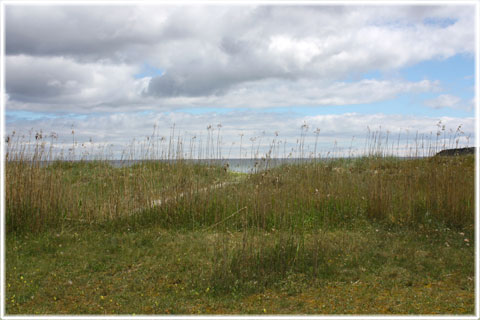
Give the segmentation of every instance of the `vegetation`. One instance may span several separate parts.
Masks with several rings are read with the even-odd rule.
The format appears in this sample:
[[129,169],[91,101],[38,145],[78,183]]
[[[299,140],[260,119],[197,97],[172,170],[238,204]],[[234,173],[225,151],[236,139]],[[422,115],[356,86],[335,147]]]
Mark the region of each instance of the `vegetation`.
[[407,158],[372,155],[360,158],[326,159],[282,166],[251,174],[236,174],[217,166],[186,161],[146,161],[128,166],[114,167],[106,161],[71,161],[45,162],[49,153],[45,143],[39,141],[29,148],[17,143],[8,150],[6,166],[6,313],[11,314],[220,314],[242,313],[265,314],[472,314],[474,310],[474,156]]

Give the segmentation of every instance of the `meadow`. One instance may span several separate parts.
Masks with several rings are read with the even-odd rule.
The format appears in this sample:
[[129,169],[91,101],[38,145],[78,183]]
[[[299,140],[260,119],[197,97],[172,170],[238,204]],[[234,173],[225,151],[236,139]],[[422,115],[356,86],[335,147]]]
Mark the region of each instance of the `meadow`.
[[[439,149],[437,135],[433,140],[409,142],[416,157],[402,158],[390,153],[394,146],[373,133],[366,142],[363,156],[335,158],[313,156],[310,160],[287,164],[248,174],[238,173],[213,164],[188,162],[171,144],[159,151],[149,140],[139,152],[150,160],[118,168],[101,155],[94,161],[73,161],[73,157],[54,158],[48,138],[38,137],[28,140],[8,135],[5,171],[6,314],[473,314],[475,306],[475,159],[473,155],[448,157],[434,156]],[[205,154],[220,157],[218,138],[209,133]],[[298,143],[299,154],[303,155],[305,134],[303,130]],[[268,161],[268,155],[276,153],[274,141],[273,150],[258,161]],[[451,147],[457,137],[449,139]]]

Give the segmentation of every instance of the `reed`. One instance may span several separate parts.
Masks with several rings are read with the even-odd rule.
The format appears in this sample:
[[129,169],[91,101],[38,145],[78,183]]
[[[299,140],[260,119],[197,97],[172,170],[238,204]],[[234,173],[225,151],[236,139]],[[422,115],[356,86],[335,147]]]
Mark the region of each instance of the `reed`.
[[[5,198],[7,235],[31,234],[77,228],[98,228],[110,232],[157,227],[172,232],[200,234],[214,239],[205,254],[210,261],[197,280],[192,280],[192,287],[210,288],[218,294],[238,290],[246,294],[273,287],[294,275],[302,275],[310,279],[357,281],[365,268],[373,272],[383,272],[385,264],[391,263],[382,252],[382,246],[389,246],[388,241],[376,238],[374,230],[378,228],[390,232],[412,232],[427,233],[433,230],[451,230],[472,235],[474,230],[474,183],[475,165],[474,156],[438,157],[434,154],[445,147],[459,146],[460,128],[448,138],[442,125],[437,136],[415,135],[414,141],[404,140],[404,145],[389,132],[369,131],[362,151],[358,152],[352,145],[344,149],[336,145],[332,152],[318,152],[319,129],[310,134],[305,123],[301,128],[301,134],[290,158],[298,158],[293,163],[274,166],[275,156],[281,153],[281,143],[276,132],[264,156],[260,156],[261,137],[250,138],[251,146],[242,145],[244,136],[240,135],[239,154],[250,148],[250,156],[262,169],[249,174],[235,173],[217,164],[222,158],[221,125],[208,127],[206,140],[181,137],[173,126],[170,138],[161,137],[155,132],[144,141],[133,141],[126,151],[122,151],[122,160],[131,162],[115,166],[109,149],[101,149],[101,154],[91,154],[87,147],[79,147],[72,132],[72,145],[67,150],[55,151],[56,135],[45,136],[40,132],[25,138],[14,134],[8,136],[6,157]],[[443,273],[433,266],[424,273],[426,277],[440,278]],[[407,265],[400,265],[414,273],[418,264]],[[199,157],[207,155],[209,161],[195,162],[195,154]],[[314,144],[308,145],[309,136]]]
[[[135,150],[139,151],[141,161],[115,167],[108,158],[94,161],[74,160],[75,138],[71,148],[71,158],[53,159],[54,136],[46,137],[40,132],[24,140],[13,135],[8,137],[6,169],[6,205],[7,231],[24,230],[37,231],[72,221],[99,223],[122,220],[146,221],[170,228],[204,228],[214,225],[241,208],[247,208],[244,212],[228,219],[221,226],[239,230],[246,229],[281,230],[311,230],[355,223],[360,218],[392,224],[416,226],[439,223],[458,228],[474,226],[474,156],[446,157],[401,158],[390,155],[394,149],[389,147],[389,133],[370,132],[365,145],[365,156],[341,158],[317,157],[302,160],[307,152],[305,143],[308,126],[303,124],[297,148],[301,158],[292,164],[273,167],[267,163],[275,160],[269,157],[276,145],[275,137],[266,156],[256,160],[260,167],[268,169],[249,175],[235,174],[211,162],[195,162],[184,160],[183,155],[191,153],[182,149],[183,139],[175,136],[175,127],[164,151],[157,147],[166,140],[154,134],[145,141],[130,146],[128,161],[136,159]],[[205,153],[214,156],[209,160],[221,160],[220,125],[215,135],[210,125],[207,129],[207,143]],[[432,151],[437,151],[438,139],[444,131],[440,131],[435,138],[435,147],[430,143],[427,151],[419,150],[418,145],[425,147],[425,141],[419,142],[418,133],[413,143],[407,141],[403,151],[432,155]],[[459,128],[453,137],[443,139],[458,144]],[[258,151],[252,142],[252,158],[257,159]],[[317,148],[319,129],[315,133],[315,153]]]
[[[90,224],[116,220],[131,216],[151,207],[153,201],[173,198],[180,193],[191,193],[226,179],[227,173],[220,167],[207,164],[187,164],[181,159],[170,161],[172,149],[169,145],[170,153],[162,153],[166,158],[161,161],[151,161],[148,157],[137,163],[131,161],[135,158],[134,150],[138,145],[132,145],[129,156],[119,162],[119,166],[114,166],[108,157],[100,158],[95,155],[94,160],[75,159],[73,150],[69,158],[65,158],[63,150],[57,153],[57,158],[53,157],[53,142],[44,139],[40,134],[36,134],[35,139],[22,140],[22,138],[9,138],[6,155],[6,212],[7,230],[12,231],[26,230],[36,232],[52,227],[58,228],[63,224],[77,222]],[[141,144],[139,148],[142,155],[149,155],[148,151]],[[151,153],[157,153],[157,149]]]

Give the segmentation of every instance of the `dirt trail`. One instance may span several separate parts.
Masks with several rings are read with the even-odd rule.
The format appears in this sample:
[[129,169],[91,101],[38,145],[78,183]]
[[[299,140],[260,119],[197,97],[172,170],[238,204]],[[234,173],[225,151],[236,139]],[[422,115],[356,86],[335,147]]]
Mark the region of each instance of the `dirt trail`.
[[228,185],[237,184],[240,182],[238,181],[230,181],[228,182],[224,182],[212,185],[212,186],[202,188],[196,191],[192,190],[189,192],[182,192],[175,196],[169,197],[163,199],[159,199],[151,201],[150,208],[151,208],[162,205],[162,203],[167,203],[172,201],[176,201],[182,198],[187,194],[189,193],[193,194],[194,192],[201,193],[208,192],[206,191],[217,189],[224,187]]

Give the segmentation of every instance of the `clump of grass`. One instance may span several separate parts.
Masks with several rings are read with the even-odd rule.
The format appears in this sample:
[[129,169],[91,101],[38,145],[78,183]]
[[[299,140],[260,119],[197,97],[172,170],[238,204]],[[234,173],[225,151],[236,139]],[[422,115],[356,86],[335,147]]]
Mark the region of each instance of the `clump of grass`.
[[108,222],[127,217],[151,208],[154,201],[165,201],[174,198],[181,193],[190,193],[194,191],[228,179],[229,174],[220,167],[201,163],[187,164],[183,161],[168,161],[161,159],[154,161],[146,161],[114,167],[108,159],[91,161],[81,160],[58,160],[51,157],[51,152],[44,151],[53,147],[39,135],[33,142],[23,141],[19,138],[8,145],[6,168],[6,218],[8,231],[41,231],[45,229],[58,227],[71,222],[88,224]]

